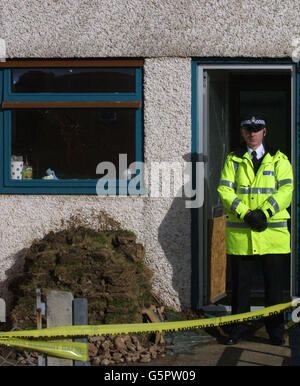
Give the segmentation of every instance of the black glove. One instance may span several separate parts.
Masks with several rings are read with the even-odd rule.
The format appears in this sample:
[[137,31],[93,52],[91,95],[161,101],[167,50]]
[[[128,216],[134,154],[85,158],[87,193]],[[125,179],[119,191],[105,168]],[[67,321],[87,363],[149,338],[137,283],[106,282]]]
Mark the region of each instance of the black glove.
[[255,231],[260,232],[264,231],[267,227],[267,220],[265,214],[259,209],[257,209],[245,215],[244,220],[246,224],[250,226],[251,229]]

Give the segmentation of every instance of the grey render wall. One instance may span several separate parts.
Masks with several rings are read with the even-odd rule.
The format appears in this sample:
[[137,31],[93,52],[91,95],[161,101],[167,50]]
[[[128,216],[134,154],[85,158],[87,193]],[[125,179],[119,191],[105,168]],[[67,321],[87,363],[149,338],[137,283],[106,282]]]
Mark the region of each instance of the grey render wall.
[[[136,0],[0,0],[0,38],[5,39],[8,58],[120,57],[145,57],[144,78],[144,154],[146,162],[169,161],[183,162],[183,157],[191,152],[191,70],[190,57],[195,56],[255,56],[278,57],[290,56],[292,51],[292,38],[300,35],[299,23],[300,3],[295,0]],[[22,267],[22,250],[30,246],[33,239],[42,237],[51,230],[58,230],[65,226],[74,215],[83,223],[97,228],[101,211],[105,211],[125,227],[134,231],[146,248],[146,262],[154,270],[153,287],[155,292],[165,303],[176,308],[190,304],[191,249],[190,222],[190,211],[185,208],[185,201],[181,198],[153,198],[148,195],[141,197],[53,196],[0,196],[1,225],[0,230],[0,296],[7,296],[6,277]]]
[[291,39],[300,33],[299,27],[300,5],[299,0],[141,0],[0,0],[1,24],[1,37],[7,41],[7,57],[102,57],[125,56],[157,57],[166,56],[259,56],[280,57],[290,55],[292,50]]

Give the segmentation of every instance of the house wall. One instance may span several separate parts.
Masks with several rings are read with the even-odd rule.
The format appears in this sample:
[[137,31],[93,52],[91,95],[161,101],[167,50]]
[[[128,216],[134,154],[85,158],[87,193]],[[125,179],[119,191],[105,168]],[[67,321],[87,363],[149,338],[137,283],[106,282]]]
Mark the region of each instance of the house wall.
[[[29,248],[34,238],[41,238],[50,231],[61,230],[73,222],[97,228],[101,222],[101,212],[105,212],[113,219],[121,223],[123,227],[134,231],[146,248],[146,262],[154,271],[153,290],[165,303],[176,308],[190,303],[191,250],[190,241],[190,211],[185,206],[185,200],[179,197],[173,198],[151,197],[151,178],[146,180],[147,194],[141,197],[123,196],[114,197],[82,195],[0,195],[1,228],[0,233],[1,248],[0,253],[0,296],[6,297],[7,288],[6,279],[22,268],[22,257],[24,248]],[[191,146],[191,96],[191,66],[190,59],[178,58],[154,58],[145,60],[144,73],[144,155],[146,164],[151,167],[151,162],[178,162],[183,165],[184,161],[183,156],[189,157]]]
[[131,56],[150,57],[175,56],[179,57],[200,56],[262,56],[275,57],[290,56],[292,49],[292,38],[299,36],[299,22],[300,4],[298,0],[162,0],[4,0],[0,0],[1,24],[1,37],[7,41],[7,57],[112,57]]
[[[188,159],[191,147],[191,56],[251,56],[278,57],[291,56],[293,49],[292,38],[300,35],[299,21],[300,5],[298,0],[279,1],[275,0],[216,0],[130,0],[0,0],[1,31],[0,36],[6,43],[7,58],[122,57],[145,57],[144,78],[144,156],[146,162],[177,161],[182,164],[184,159]],[[1,195],[0,200],[1,226],[0,231],[0,296],[7,296],[6,278],[22,267],[22,250],[30,246],[33,239],[42,237],[51,230],[58,230],[67,225],[74,217],[83,224],[95,227],[99,225],[99,212],[104,211],[126,228],[134,231],[146,249],[146,262],[154,270],[153,290],[167,304],[176,308],[190,305],[191,278],[191,226],[190,213],[183,198],[153,198],[148,194],[141,197],[57,196]]]

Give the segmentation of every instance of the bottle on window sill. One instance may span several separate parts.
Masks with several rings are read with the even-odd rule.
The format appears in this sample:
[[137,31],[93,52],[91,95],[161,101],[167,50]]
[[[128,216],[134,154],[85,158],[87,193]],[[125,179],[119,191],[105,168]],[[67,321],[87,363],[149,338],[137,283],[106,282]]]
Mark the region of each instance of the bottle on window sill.
[[29,164],[24,164],[23,167],[23,173],[22,178],[23,180],[32,179],[33,177],[33,171],[32,166],[28,165]]

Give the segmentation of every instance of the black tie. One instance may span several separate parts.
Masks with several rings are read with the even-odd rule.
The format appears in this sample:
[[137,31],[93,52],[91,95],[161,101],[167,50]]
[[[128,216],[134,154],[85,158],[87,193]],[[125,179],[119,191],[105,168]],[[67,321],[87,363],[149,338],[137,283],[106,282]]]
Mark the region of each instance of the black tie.
[[256,151],[253,151],[252,154],[252,160],[254,168],[254,173],[256,174],[258,170],[260,165],[260,161],[257,159],[257,155]]

